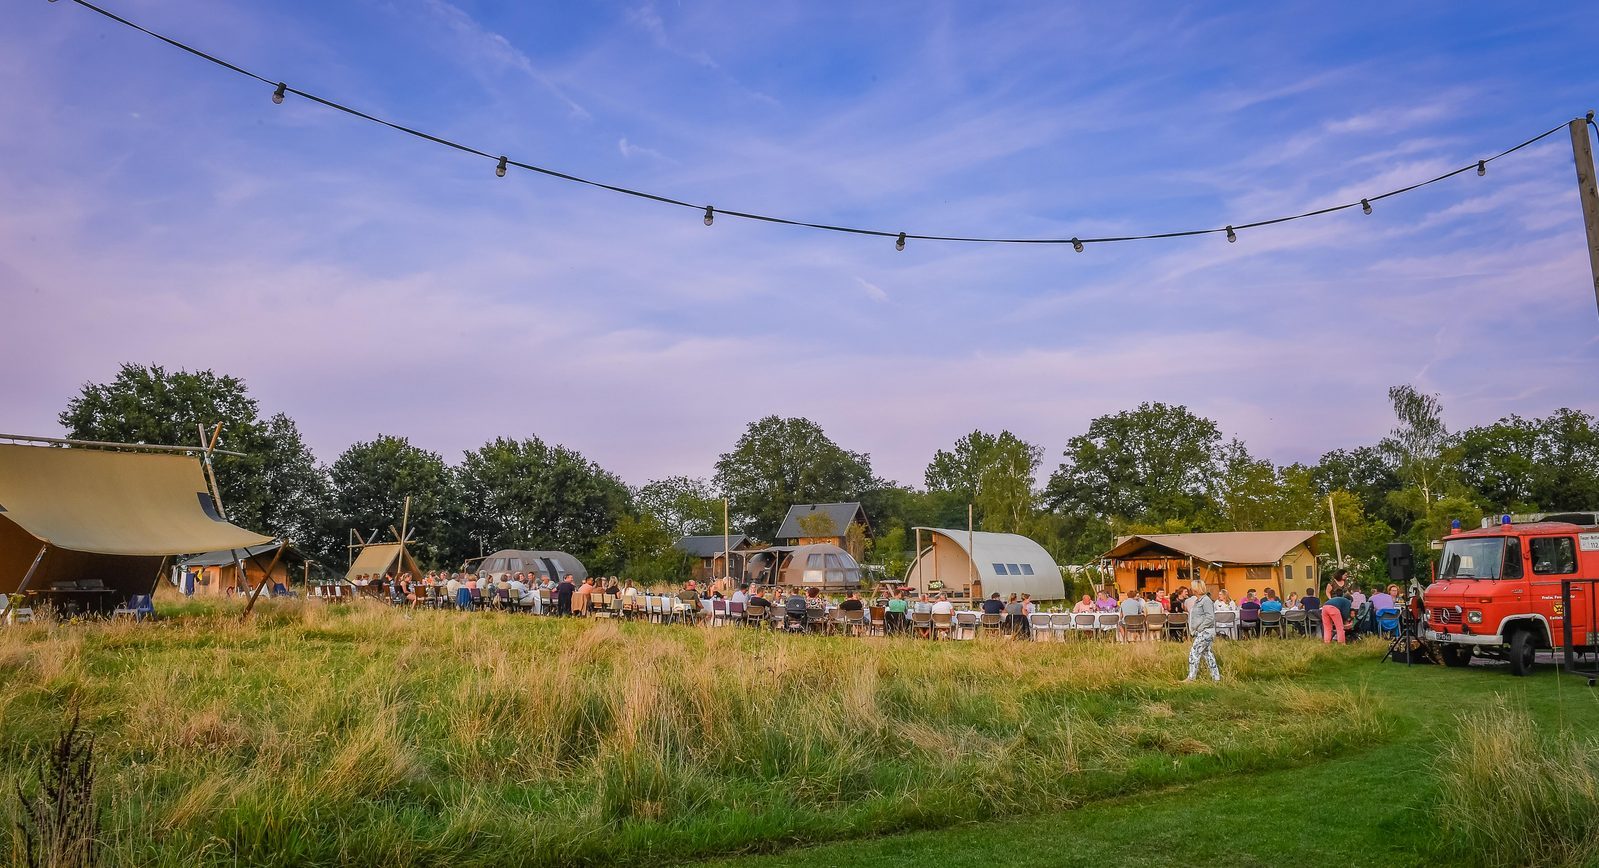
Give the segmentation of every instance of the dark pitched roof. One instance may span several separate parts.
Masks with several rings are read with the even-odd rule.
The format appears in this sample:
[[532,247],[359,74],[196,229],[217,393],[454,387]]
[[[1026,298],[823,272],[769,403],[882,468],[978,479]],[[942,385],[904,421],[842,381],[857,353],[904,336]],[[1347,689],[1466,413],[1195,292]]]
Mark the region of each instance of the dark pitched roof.
[[845,503],[801,504],[791,506],[775,536],[778,539],[797,539],[809,536],[801,529],[800,520],[818,513],[824,513],[830,518],[834,529],[831,535],[843,536],[859,514],[864,520],[861,504],[857,502],[843,502]]
[[709,535],[685,536],[673,544],[675,548],[694,557],[709,558],[723,551],[724,544],[729,545],[735,550],[749,542],[748,537],[742,534],[734,534],[724,539],[723,534]]
[[[235,551],[224,550],[193,555],[178,562],[183,566],[197,567],[220,566],[235,563]],[[278,549],[279,543],[273,542],[243,548],[236,550],[237,557],[247,560],[252,557],[268,555]],[[295,549],[291,546],[289,552]]]

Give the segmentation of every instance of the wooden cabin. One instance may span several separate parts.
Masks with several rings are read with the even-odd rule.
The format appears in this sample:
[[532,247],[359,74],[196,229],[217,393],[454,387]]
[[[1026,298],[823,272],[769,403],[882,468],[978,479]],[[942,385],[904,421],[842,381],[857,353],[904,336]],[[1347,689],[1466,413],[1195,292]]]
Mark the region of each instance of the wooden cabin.
[[857,561],[864,557],[865,543],[871,534],[869,522],[860,502],[840,502],[842,503],[798,504],[790,507],[775,536],[780,546],[798,546],[818,544],[834,545],[844,549]]

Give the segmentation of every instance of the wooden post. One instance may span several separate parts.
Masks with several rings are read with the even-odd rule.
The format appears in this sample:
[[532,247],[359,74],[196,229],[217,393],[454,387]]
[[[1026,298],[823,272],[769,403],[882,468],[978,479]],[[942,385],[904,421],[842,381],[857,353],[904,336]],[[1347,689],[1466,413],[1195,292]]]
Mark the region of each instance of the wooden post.
[[[289,540],[283,539],[279,544],[271,561],[264,572],[261,580],[257,584],[241,617],[241,623],[247,620],[258,598],[261,591],[271,579],[273,571],[289,544]],[[251,555],[252,560],[256,559],[256,555]]]
[[17,597],[26,590],[31,580],[41,563],[48,549],[48,544],[44,544],[40,549],[15,591],[8,596],[6,606],[0,612],[0,624],[3,624],[11,609],[15,607]]
[[211,462],[211,452],[214,450],[222,425],[219,421],[208,439],[202,424],[198,425],[202,448],[203,465],[215,504],[219,515],[223,520],[227,518],[223,502]]
[[1587,248],[1596,299],[1599,303],[1599,191],[1596,187],[1594,160],[1586,124],[1594,116],[1591,111],[1586,118],[1573,119],[1569,124],[1579,191],[1579,198],[1586,230]]
[[1334,505],[1334,495],[1330,492],[1328,496],[1329,512],[1332,530],[1335,542],[1336,564],[1340,569],[1343,565],[1339,533]]
[[724,537],[723,560],[723,576],[730,579],[731,567],[729,511],[729,499],[724,496]]
[[968,561],[969,565],[968,578],[968,596],[970,597],[975,584],[975,562],[974,521],[973,503],[968,503]]

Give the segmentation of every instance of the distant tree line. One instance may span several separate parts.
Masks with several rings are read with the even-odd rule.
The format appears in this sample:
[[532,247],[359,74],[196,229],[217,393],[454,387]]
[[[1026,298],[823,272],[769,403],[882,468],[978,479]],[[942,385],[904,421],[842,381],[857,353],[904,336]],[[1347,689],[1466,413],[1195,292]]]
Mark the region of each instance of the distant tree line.
[[1038,486],[1045,450],[1008,432],[974,431],[932,456],[920,488],[877,477],[868,454],[846,450],[809,419],[769,416],[755,421],[717,462],[711,479],[668,477],[635,488],[575,450],[540,440],[498,438],[466,453],[456,466],[399,436],[382,434],[351,446],[326,467],[317,461],[286,414],[266,416],[239,378],[127,364],[109,384],[87,384],[58,417],[72,438],[148,443],[195,444],[198,427],[223,423],[220,445],[245,457],[216,456],[214,464],[229,518],[244,526],[289,538],[328,572],[343,572],[349,528],[386,535],[408,495],[416,554],[425,565],[447,567],[502,547],[569,550],[598,572],[661,582],[682,577],[688,564],[670,545],[681,535],[720,533],[725,495],[734,531],[770,541],[790,503],[860,500],[874,525],[867,559],[894,576],[909,566],[915,526],[966,527],[969,505],[977,528],[1032,536],[1063,563],[1089,563],[1125,533],[1291,529],[1325,530],[1320,548],[1331,557],[1334,513],[1345,560],[1361,573],[1376,572],[1386,543],[1405,539],[1422,551],[1456,519],[1474,527],[1485,514],[1599,507],[1599,428],[1587,413],[1562,408],[1544,419],[1504,418],[1493,424],[1450,432],[1439,400],[1405,385],[1389,389],[1395,427],[1376,443],[1329,451],[1314,464],[1274,465],[1184,406],[1150,403],[1090,420],[1086,431],[1065,441],[1057,468]]

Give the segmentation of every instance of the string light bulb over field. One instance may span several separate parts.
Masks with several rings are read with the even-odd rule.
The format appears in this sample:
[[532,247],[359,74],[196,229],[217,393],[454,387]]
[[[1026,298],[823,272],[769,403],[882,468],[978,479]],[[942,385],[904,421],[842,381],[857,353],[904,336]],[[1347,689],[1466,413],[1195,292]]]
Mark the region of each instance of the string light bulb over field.
[[[1478,176],[1485,176],[1487,163],[1519,151],[1569,126],[1566,121],[1505,150],[1434,177],[1360,199],[1279,217],[1231,224],[1221,227],[1093,237],[1017,237],[899,232],[855,226],[846,226],[744,211],[720,209],[723,215],[752,221],[838,233],[895,239],[895,250],[904,251],[908,239],[928,241],[1006,245],[1069,245],[1080,253],[1090,244],[1162,240],[1223,234],[1229,243],[1237,243],[1237,230],[1258,228],[1331,214],[1357,207],[1371,215],[1372,203],[1438,183],[1475,168]],[[230,71],[273,87],[272,101],[281,105],[288,93],[336,111],[467,154],[496,161],[496,176],[504,177],[511,166],[541,175],[650,201],[704,212],[704,225],[711,226],[718,209],[669,196],[589,179],[540,165],[518,161],[369,114],[364,111],[270,79],[119,16],[87,0],[71,0],[76,5]],[[1593,112],[1588,112],[1587,121],[1592,124]]]

